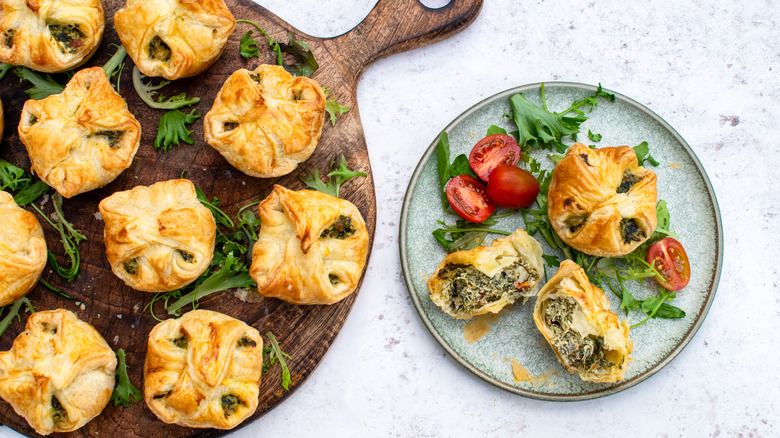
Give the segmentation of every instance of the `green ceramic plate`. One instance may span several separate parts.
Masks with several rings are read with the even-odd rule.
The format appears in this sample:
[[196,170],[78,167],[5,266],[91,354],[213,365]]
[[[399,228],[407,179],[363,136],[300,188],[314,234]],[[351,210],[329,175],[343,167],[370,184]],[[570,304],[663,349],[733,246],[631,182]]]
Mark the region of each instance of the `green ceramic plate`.
[[[673,304],[687,311],[685,318],[672,320],[654,319],[632,330],[630,336],[635,342],[625,379],[615,384],[600,384],[584,382],[564,370],[536,327],[532,318],[534,299],[524,304],[518,302],[507,312],[502,313],[486,335],[470,344],[464,335],[464,327],[469,321],[452,319],[431,302],[426,282],[446,254],[430,233],[438,227],[437,219],[452,224],[457,217],[442,212],[436,164],[437,136],[426,151],[412,177],[405,197],[400,228],[400,252],[405,281],[416,309],[433,336],[454,359],[483,379],[503,389],[532,398],[562,401],[590,399],[612,394],[638,384],[664,367],[686,346],[701,325],[714,298],[720,276],[723,254],[723,231],[715,194],[700,162],[683,138],[667,123],[649,109],[625,96],[616,93],[616,102],[601,101],[580,129],[585,134],[590,130],[603,136],[598,146],[637,145],[643,141],[648,141],[651,154],[662,163],[656,167],[648,166],[658,175],[658,198],[667,201],[673,229],[685,247],[692,266],[691,281],[678,295]],[[540,84],[531,84],[502,92],[477,104],[458,117],[444,129],[448,134],[453,158],[460,153],[468,154],[475,143],[483,137],[491,123],[503,127],[508,131],[517,130],[512,121],[503,116],[511,113],[509,97],[521,92],[532,102],[541,105]],[[575,100],[592,94],[597,87],[582,84],[557,82],[545,84],[545,95],[549,111],[564,110]],[[639,299],[657,294],[658,288],[651,278],[642,285],[632,283],[629,290]],[[501,219],[496,228],[511,231],[524,225],[520,214]],[[529,379],[516,379],[512,367],[513,359],[534,376],[553,376],[533,382]],[[620,301],[612,292],[606,292],[621,321],[627,316],[619,307]],[[635,309],[628,317],[633,325],[646,315]],[[545,254],[561,256],[539,236]],[[551,169],[552,163],[542,152],[534,156]],[[590,145],[586,135],[580,134],[580,140]],[[548,279],[556,269],[547,268]]]

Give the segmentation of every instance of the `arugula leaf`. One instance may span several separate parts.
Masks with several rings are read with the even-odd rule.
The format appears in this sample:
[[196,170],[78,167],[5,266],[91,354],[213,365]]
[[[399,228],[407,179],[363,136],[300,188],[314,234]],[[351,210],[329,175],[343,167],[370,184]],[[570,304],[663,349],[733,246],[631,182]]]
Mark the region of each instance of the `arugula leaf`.
[[332,126],[336,126],[335,125],[337,118],[341,116],[345,113],[350,110],[350,108],[342,105],[337,102],[335,95],[332,99],[328,99],[330,88],[324,86],[322,87],[326,97],[326,111],[329,115]]
[[487,136],[493,135],[496,134],[507,134],[507,131],[504,129],[495,125],[491,125],[488,129],[486,135]]
[[51,188],[42,181],[37,181],[37,182],[30,184],[23,188],[14,196],[14,200],[18,205],[23,206],[30,204],[36,200]]
[[180,140],[188,144],[193,144],[194,142],[190,135],[192,131],[188,130],[186,125],[194,123],[201,115],[195,108],[190,113],[186,114],[178,110],[172,110],[167,112],[160,118],[157,135],[155,142],[155,149],[162,147],[164,151],[168,151],[174,142],[178,147]]
[[455,158],[450,166],[450,179],[460,175],[467,175],[472,177],[476,179],[479,179],[470,166],[468,157],[464,154],[460,154]]
[[25,171],[3,159],[0,159],[0,190],[4,190],[9,189],[15,191],[30,184],[31,180],[30,178],[25,177]]
[[343,183],[357,176],[367,176],[367,173],[349,170],[347,160],[342,153],[338,162],[336,156],[332,157],[329,166],[330,172],[327,174],[324,183],[321,179],[319,172],[316,168],[312,171],[305,171],[299,178],[307,187],[339,198],[340,188]]
[[[145,78],[137,67],[133,68],[133,84],[136,91],[142,101],[152,108],[157,109],[172,110],[187,106],[192,105],[200,101],[199,97],[188,98],[185,92],[167,99],[156,91],[171,83],[165,79],[157,85],[145,84],[142,79]],[[154,94],[158,94],[157,100],[154,99]]]
[[19,313],[22,304],[25,304],[31,313],[35,313],[35,310],[27,297],[22,297],[9,306],[0,307],[0,314],[2,314],[7,307],[9,312],[0,322],[0,336],[2,336],[10,325],[15,317],[21,322],[21,317]]
[[110,400],[114,403],[114,406],[121,405],[126,408],[128,407],[133,403],[141,401],[143,399],[139,390],[131,382],[127,373],[126,355],[123,349],[118,349],[115,354],[118,360],[118,364],[115,373],[118,378],[117,385],[114,389]]
[[[124,60],[127,55],[127,51],[124,47],[119,45],[116,52],[103,67],[104,70],[109,80],[110,81],[117,73],[121,73],[121,70],[124,65]],[[117,87],[118,90],[118,84]]]
[[250,30],[241,37],[240,44],[240,54],[243,58],[248,59],[255,57],[260,57],[259,47],[257,41],[250,37],[254,32]]
[[637,157],[638,162],[640,166],[644,166],[645,161],[649,161],[653,166],[657,166],[661,164],[649,154],[649,147],[647,142],[643,140],[643,142],[633,148]]
[[[448,225],[442,221],[437,221],[444,227],[434,230],[432,233],[434,237],[444,248],[449,253],[462,250],[467,250],[475,248],[483,243],[488,234],[493,233],[493,234],[508,235],[513,234],[510,232],[489,228],[498,222],[494,219],[503,216],[493,216],[493,219],[489,218],[481,223],[472,223],[460,218],[457,220],[455,225]],[[450,239],[446,238],[449,233]]]
[[289,369],[284,358],[292,359],[290,355],[282,351],[273,333],[269,331],[266,334],[271,345],[271,348],[263,348],[263,357],[267,355],[268,359],[267,361],[263,360],[262,372],[263,374],[270,369],[270,367],[278,361],[282,370],[282,386],[284,389],[289,391],[289,386],[291,382],[291,377]]
[[542,147],[552,149],[554,145],[561,146],[561,137],[579,132],[579,125],[583,121],[571,120],[558,114],[551,113],[527,100],[523,94],[516,94],[509,99],[513,110],[513,119],[518,128],[518,143],[522,145],[532,141],[536,142]]
[[445,131],[442,131],[439,137],[439,142],[437,148],[437,168],[441,191],[441,196],[443,209],[447,211],[449,204],[446,195],[446,186],[451,174],[450,167],[450,151],[448,135]]
[[221,201],[215,196],[210,202],[204,192],[195,184],[196,195],[197,199],[206,207],[211,211],[216,222],[217,223],[232,229],[235,225],[230,216],[220,209],[218,207]]
[[180,309],[191,303],[195,309],[198,301],[211,294],[235,288],[248,288],[257,286],[250,276],[247,268],[244,264],[238,263],[238,259],[232,252],[228,253],[221,266],[217,271],[212,273],[190,292],[182,296],[172,304],[166,307],[169,314],[178,316]]
[[0,63],[0,79],[2,79],[8,71],[14,68],[15,66],[10,64],[4,63]]
[[588,138],[592,141],[597,142],[601,141],[603,135],[594,133],[589,129],[588,132]]
[[14,71],[19,78],[21,82],[28,81],[34,86],[24,91],[31,99],[38,100],[43,99],[51,95],[60,93],[64,90],[65,86],[54,80],[50,74],[36,72],[26,67],[16,67]]
[[298,63],[288,66],[294,75],[309,77],[319,68],[319,66],[308,44],[302,40],[298,40],[292,32],[288,32],[288,44],[283,43],[279,44],[281,51],[290,54]]
[[63,196],[56,192],[52,198],[52,202],[55,212],[55,217],[51,219],[41,211],[38,207],[33,204],[30,205],[54,228],[59,232],[66,255],[70,262],[70,267],[64,268],[59,265],[53,252],[47,250],[49,264],[58,275],[70,282],[79,277],[80,261],[80,254],[78,248],[78,244],[87,238],[81,232],[75,229],[71,223],[66,220],[62,208]]
[[[283,66],[283,56],[281,48],[279,44],[271,37],[257,24],[251,21],[247,20],[240,19],[235,21],[238,23],[247,23],[252,25],[256,27],[262,35],[266,37],[269,41],[269,45],[276,54],[277,60],[277,65]],[[245,47],[249,47],[252,43],[242,43],[241,50],[243,51]],[[242,53],[240,54],[246,59],[250,59]],[[259,56],[259,50],[255,56]],[[250,36],[244,35],[248,38]],[[242,40],[244,39],[242,36]],[[246,52],[247,54],[250,52]]]

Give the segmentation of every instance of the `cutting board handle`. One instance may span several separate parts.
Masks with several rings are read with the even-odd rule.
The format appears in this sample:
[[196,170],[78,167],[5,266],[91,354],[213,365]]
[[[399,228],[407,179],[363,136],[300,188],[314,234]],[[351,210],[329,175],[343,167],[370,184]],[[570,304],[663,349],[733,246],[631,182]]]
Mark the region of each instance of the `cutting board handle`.
[[355,83],[370,64],[384,57],[430,44],[447,38],[462,30],[475,20],[481,9],[484,0],[452,0],[446,6],[436,9],[428,8],[417,0],[379,0],[376,6],[363,21],[350,31],[325,43],[334,46],[333,53],[344,75]]

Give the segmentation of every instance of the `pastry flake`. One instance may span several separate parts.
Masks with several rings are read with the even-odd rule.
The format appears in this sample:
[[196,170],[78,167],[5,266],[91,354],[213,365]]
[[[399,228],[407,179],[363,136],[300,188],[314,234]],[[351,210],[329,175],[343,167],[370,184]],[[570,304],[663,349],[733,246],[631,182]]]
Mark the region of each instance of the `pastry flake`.
[[457,251],[447,255],[427,282],[431,300],[447,314],[458,319],[466,319],[491,312],[496,313],[519,298],[527,298],[535,295],[540,285],[540,280],[544,274],[541,244],[523,230],[518,228],[512,235],[494,239],[489,246],[482,246],[469,250]]
[[582,380],[591,382],[612,383],[619,381],[624,377],[633,343],[629,338],[629,323],[625,320],[619,323],[617,315],[610,310],[610,303],[602,290],[591,284],[584,270],[571,260],[564,260],[556,273],[539,292],[534,309],[534,321],[564,367],[570,374],[578,373]]
[[216,224],[212,214],[197,198],[194,186],[189,180],[177,179],[155,183],[150,186],[137,186],[131,190],[114,193],[100,202],[99,209],[105,225],[104,238],[108,260],[114,273],[133,289],[149,292],[164,292],[178,289],[197,279],[210,266],[215,246]]
[[46,183],[67,198],[104,186],[112,181],[123,171],[130,166],[140,143],[141,128],[139,123],[128,110],[125,100],[115,92],[102,67],[93,67],[78,71],[70,80],[62,93],[53,95],[41,100],[27,100],[22,110],[18,130],[19,135],[26,148],[32,163],[32,171]]
[[169,319],[157,325],[150,333],[144,371],[144,395],[147,406],[162,421],[189,427],[231,429],[253,414],[257,407],[262,370],[262,338],[257,330],[238,320],[220,313],[206,310],[193,310],[176,319]]
[[102,39],[104,28],[104,13],[100,0],[70,0],[66,2],[57,0],[0,0],[0,62],[28,67],[34,70],[51,73],[67,71],[79,66],[94,54]]
[[114,388],[117,360],[114,353],[100,334],[89,324],[80,320],[70,311],[59,309],[55,310],[35,312],[28,318],[25,331],[15,339],[11,350],[0,352],[0,396],[41,435],[47,435],[53,432],[69,432],[80,428],[101,412],[107,404]]
[[558,235],[566,244],[584,253],[601,257],[616,257],[630,253],[651,236],[657,226],[656,207],[656,174],[639,165],[633,149],[627,146],[591,149],[580,142],[569,148],[565,157],[555,166],[549,188],[547,211],[552,226]]
[[326,98],[319,84],[308,77],[293,77],[280,66],[260,65],[253,71],[242,69],[235,72],[228,78],[220,90],[211,109],[204,117],[205,140],[233,166],[251,176],[264,178],[281,176],[290,173],[313,153],[320,139],[325,115]]
[[316,191],[307,190],[295,191],[276,185],[270,195],[258,205],[259,217],[262,223],[257,241],[253,248],[250,275],[258,285],[258,292],[263,296],[277,298],[296,304],[333,304],[345,298],[356,289],[367,258],[369,237],[364,220],[357,208],[351,202]]
[[47,248],[42,227],[34,215],[16,204],[10,194],[4,191],[0,191],[0,223],[4,224],[0,232],[0,306],[4,306],[13,302],[24,296],[37,284],[47,260]]
[[114,21],[119,38],[136,65],[145,76],[162,77],[171,80],[197,75],[212,65],[219,57],[228,39],[234,31],[236,21],[223,0],[128,0],[126,7],[118,10],[114,16]]

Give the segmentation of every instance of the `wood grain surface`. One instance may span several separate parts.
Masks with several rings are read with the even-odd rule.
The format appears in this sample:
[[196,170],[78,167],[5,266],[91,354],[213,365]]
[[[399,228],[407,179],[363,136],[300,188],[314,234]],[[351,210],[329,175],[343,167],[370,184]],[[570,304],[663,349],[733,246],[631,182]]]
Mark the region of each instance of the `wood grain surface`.
[[[178,177],[184,173],[210,197],[219,197],[223,210],[232,215],[245,204],[264,198],[275,183],[297,190],[305,187],[297,178],[303,170],[314,168],[324,171],[333,155],[344,154],[352,169],[368,173],[366,178],[355,178],[343,185],[340,196],[354,203],[365,217],[372,246],[376,223],[376,200],[367,147],[360,120],[356,94],[358,79],[369,65],[380,58],[442,40],[462,30],[478,16],[483,0],[453,0],[449,5],[433,11],[414,0],[380,0],[364,21],[346,34],[326,39],[305,35],[260,6],[248,0],[226,0],[235,18],[253,20],[277,41],[286,42],[289,31],[309,44],[320,67],[311,78],[328,87],[341,104],[352,108],[332,126],[326,119],[321,140],[312,157],[287,176],[271,179],[252,178],[233,168],[203,140],[202,117],[191,127],[195,145],[174,146],[168,153],[153,148],[159,118],[165,111],[149,109],[132,88],[131,74],[133,65],[129,57],[122,73],[120,92],[142,127],[141,145],[131,167],[106,187],[64,200],[65,216],[89,239],[80,245],[82,264],[80,278],[68,284],[47,267],[42,277],[77,300],[64,299],[39,284],[28,296],[37,310],[66,308],[97,328],[112,348],[126,350],[130,380],[141,390],[148,334],[157,322],[144,308],[153,295],[130,289],[113,274],[106,260],[102,222],[96,215],[98,202],[114,192]],[[358,293],[332,306],[299,306],[268,298],[254,304],[241,301],[228,291],[210,296],[199,303],[201,308],[222,312],[249,323],[263,334],[271,330],[279,340],[283,350],[293,357],[288,362],[293,381],[289,391],[282,391],[280,370],[277,365],[264,375],[260,388],[260,404],[255,414],[241,425],[249,424],[284,400],[310,376],[338,334]],[[226,432],[212,429],[190,429],[163,423],[141,401],[126,409],[110,403],[101,414],[78,431],[57,436],[134,436],[153,437],[218,436]],[[202,99],[195,107],[205,115],[226,78],[237,69],[275,63],[275,57],[255,30],[264,57],[245,60],[238,55],[241,35],[255,28],[239,22],[220,59],[204,73],[192,78],[175,81],[162,90],[167,97],[184,91]],[[0,94],[5,112],[5,130],[0,148],[0,157],[29,171],[31,163],[17,133],[21,109],[27,98],[17,77],[10,71],[0,82]],[[103,65],[116,49],[110,45],[119,43],[112,21],[113,13],[124,5],[124,0],[104,0],[107,30],[98,52],[84,66]],[[0,400],[0,422],[27,436],[38,436],[8,404]],[[64,262],[62,245],[55,230],[41,219],[49,248]],[[25,318],[14,322],[0,340],[0,350],[9,350],[14,338],[24,329]],[[154,307],[158,316],[167,316],[161,305]],[[42,207],[47,214],[53,210],[50,201]]]

